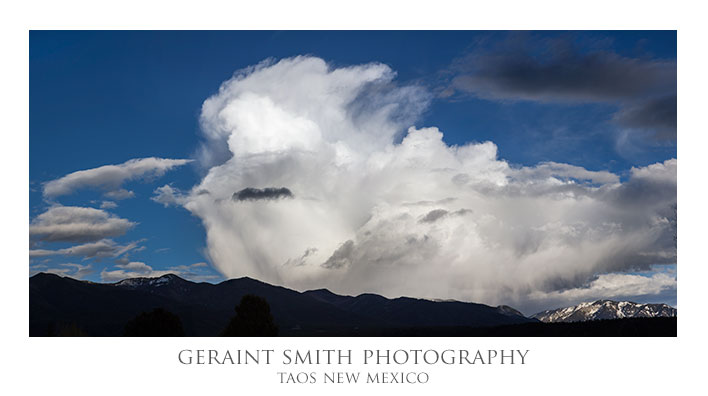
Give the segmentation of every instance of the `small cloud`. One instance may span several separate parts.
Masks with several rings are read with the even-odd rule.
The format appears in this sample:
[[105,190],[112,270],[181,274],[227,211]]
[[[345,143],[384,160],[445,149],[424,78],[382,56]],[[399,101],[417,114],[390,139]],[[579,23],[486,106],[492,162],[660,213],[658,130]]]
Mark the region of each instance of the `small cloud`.
[[422,223],[432,223],[445,216],[448,214],[448,211],[443,209],[436,209],[427,213],[420,221]]
[[233,194],[232,199],[237,201],[256,200],[272,200],[288,198],[293,198],[294,196],[288,188],[283,187],[279,188],[270,187],[262,189],[252,188],[245,188]]
[[30,238],[36,241],[59,242],[87,242],[100,240],[105,238],[119,236],[124,234],[137,224],[108,213],[102,210],[88,207],[62,206],[53,206],[43,213],[37,216],[30,224],[29,228]]
[[120,257],[113,261],[117,264],[122,265],[128,264],[131,261],[130,258],[126,256]]
[[172,206],[178,206],[184,199],[184,194],[180,190],[169,185],[166,185],[159,187],[154,190],[154,196],[150,198],[153,201],[161,204],[165,207]]
[[307,259],[314,255],[318,250],[317,248],[311,248],[313,247],[306,249],[302,256],[299,257],[295,259],[288,259],[284,264],[284,266],[301,266],[306,264]]
[[78,279],[82,279],[89,275],[93,273],[94,271],[91,264],[84,265],[72,263],[68,263],[64,264],[60,264],[61,266],[70,268],[70,272],[68,275],[74,278]]
[[119,189],[111,191],[104,193],[104,197],[116,200],[123,200],[133,198],[135,195],[133,191],[131,191],[124,189]]
[[101,209],[113,209],[117,207],[118,206],[115,202],[111,201],[102,201],[101,205],[100,206]]
[[330,269],[335,269],[342,268],[346,266],[351,263],[351,256],[354,251],[354,243],[352,240],[348,240],[340,246],[322,265],[322,267]]

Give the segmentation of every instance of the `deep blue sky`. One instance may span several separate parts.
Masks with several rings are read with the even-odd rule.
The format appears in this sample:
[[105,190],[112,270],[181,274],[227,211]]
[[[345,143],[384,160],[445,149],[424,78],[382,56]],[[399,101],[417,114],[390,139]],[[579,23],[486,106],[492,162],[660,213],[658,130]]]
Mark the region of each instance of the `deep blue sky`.
[[[321,57],[335,66],[375,62],[385,63],[397,72],[397,83],[422,85],[437,95],[466,62],[480,54],[504,54],[513,43],[533,43],[528,48],[529,56],[540,59],[549,56],[547,42],[560,42],[571,48],[575,60],[595,51],[641,62],[676,61],[676,35],[675,31],[641,32],[537,32],[531,33],[481,32],[214,32],[167,31],[151,32],[32,31],[30,35],[30,220],[48,208],[41,194],[41,184],[75,171],[144,157],[191,158],[200,140],[198,121],[201,103],[237,70],[270,58],[309,54]],[[416,126],[438,126],[449,144],[490,140],[497,144],[500,157],[516,165],[532,165],[544,161],[566,162],[593,170],[610,170],[625,177],[632,166],[642,166],[676,157],[676,139],[638,139],[629,149],[618,142],[622,127],[612,120],[625,99],[563,100],[526,100],[513,97],[513,93],[494,99],[462,92],[450,97],[437,96]],[[165,208],[149,199],[155,187],[168,183],[187,190],[199,180],[199,170],[193,165],[172,171],[153,183],[133,182],[126,186],[136,192],[136,198],[122,201],[111,212],[140,224],[116,241],[123,242],[145,238],[145,250],[131,254],[131,260],[142,261],[157,269],[206,261],[201,252],[205,237],[199,221],[183,209]],[[101,200],[99,191],[84,191],[59,199],[63,205],[91,206],[90,200]],[[93,264],[95,272],[86,279],[98,280],[101,269],[114,263],[108,259]],[[53,257],[45,265],[80,261],[79,257]],[[68,245],[57,243],[44,248],[60,248]]]

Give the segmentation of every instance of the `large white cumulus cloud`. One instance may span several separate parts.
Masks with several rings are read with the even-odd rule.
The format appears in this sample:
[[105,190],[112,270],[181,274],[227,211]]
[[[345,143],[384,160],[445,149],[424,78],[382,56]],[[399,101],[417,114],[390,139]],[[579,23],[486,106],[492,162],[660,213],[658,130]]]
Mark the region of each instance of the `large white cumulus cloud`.
[[[544,295],[589,285],[599,274],[646,268],[653,264],[675,263],[675,223],[671,219],[676,199],[676,159],[632,170],[629,180],[622,183],[616,174],[557,163],[545,163],[532,167],[514,167],[498,157],[497,148],[491,141],[449,147],[438,129],[410,127],[428,104],[429,96],[419,87],[394,85],[395,72],[381,63],[334,69],[318,58],[300,57],[265,63],[238,73],[203,104],[201,119],[205,140],[199,158],[208,171],[202,182],[185,195],[169,195],[202,220],[207,233],[207,249],[213,265],[227,277],[247,276],[296,288],[327,287],[341,293],[375,292],[389,296],[405,295],[524,305],[528,299],[542,299]],[[245,191],[258,199],[234,199]],[[288,194],[267,195],[287,188]]]

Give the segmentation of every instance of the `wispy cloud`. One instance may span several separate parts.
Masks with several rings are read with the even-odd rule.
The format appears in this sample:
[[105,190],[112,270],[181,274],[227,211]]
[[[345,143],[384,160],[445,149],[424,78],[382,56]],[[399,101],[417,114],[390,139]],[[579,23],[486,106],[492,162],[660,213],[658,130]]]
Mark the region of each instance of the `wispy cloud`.
[[74,256],[82,256],[87,259],[92,258],[111,258],[120,256],[127,252],[134,250],[139,246],[137,245],[145,240],[131,242],[126,245],[120,245],[110,239],[102,239],[100,241],[77,245],[66,248],[54,250],[44,249],[30,249],[29,254],[30,258],[37,257],[42,257],[59,255]]
[[120,187],[127,181],[138,179],[152,178],[161,176],[166,172],[174,168],[192,162],[187,159],[169,159],[150,157],[151,158],[132,159],[122,164],[114,165],[107,165],[95,168],[73,172],[55,180],[50,181],[44,184],[43,193],[45,197],[50,198],[71,194],[79,189],[88,188],[103,190],[106,197],[112,199],[124,199],[133,197],[134,193]]

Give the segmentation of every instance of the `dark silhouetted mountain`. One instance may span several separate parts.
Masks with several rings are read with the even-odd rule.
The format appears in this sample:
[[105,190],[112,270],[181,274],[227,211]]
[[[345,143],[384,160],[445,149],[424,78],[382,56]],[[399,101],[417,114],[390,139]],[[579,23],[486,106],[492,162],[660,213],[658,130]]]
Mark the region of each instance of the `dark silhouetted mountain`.
[[324,289],[309,291],[303,293],[248,278],[231,279],[217,284],[191,282],[174,275],[167,275],[157,278],[135,278],[109,284],[88,282],[41,272],[30,278],[30,336],[45,336],[49,329],[70,323],[78,325],[90,336],[120,336],[126,323],[139,314],[161,308],[180,317],[186,336],[216,336],[226,327],[234,313],[234,308],[245,295],[259,296],[266,299],[281,336],[380,335],[405,329],[426,328],[466,328],[536,322],[507,306],[491,307],[486,305],[453,301],[435,301],[403,297],[392,299],[373,294],[363,294],[356,297],[338,295]]
[[531,321],[518,311],[507,306],[491,307],[486,305],[448,300],[430,300],[405,297],[390,299],[374,294],[363,294],[356,297],[337,295],[325,289],[304,292],[305,294],[349,312],[364,316],[375,317],[384,322],[390,327],[441,327],[464,326],[473,327],[527,322]]
[[677,313],[676,309],[666,304],[640,304],[626,301],[598,300],[597,301],[584,303],[574,306],[544,311],[531,316],[543,322],[551,323],[564,322],[576,322],[607,319],[638,318],[671,317],[675,317]]

